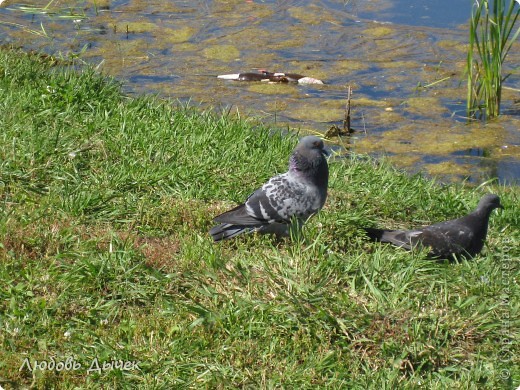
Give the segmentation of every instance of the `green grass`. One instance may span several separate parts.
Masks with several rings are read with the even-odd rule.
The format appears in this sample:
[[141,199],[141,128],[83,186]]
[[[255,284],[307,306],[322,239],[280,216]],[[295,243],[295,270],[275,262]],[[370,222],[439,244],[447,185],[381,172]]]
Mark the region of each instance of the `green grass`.
[[520,13],[517,1],[509,0],[481,0],[473,2],[469,33],[469,46],[467,60],[468,93],[467,100],[467,112],[469,117],[474,117],[478,115],[485,118],[497,117],[500,113],[502,85],[508,75],[504,74],[503,65],[510,50],[520,33],[520,27],[515,30],[515,25]]
[[[423,178],[400,173],[385,163],[357,156],[332,162],[329,198],[323,211],[305,226],[304,239],[298,242],[262,236],[246,236],[215,245],[207,233],[212,217],[241,201],[272,174],[285,171],[288,157],[297,140],[249,120],[206,112],[150,97],[128,98],[121,94],[119,85],[88,70],[61,69],[47,58],[4,50],[0,51],[0,330],[0,385],[5,388],[27,387],[42,388],[286,388],[489,389],[512,388],[520,384],[518,357],[520,224],[518,187],[500,187],[489,183],[476,188],[459,185],[443,186]],[[364,226],[408,227],[454,217],[473,209],[482,194],[491,191],[499,194],[506,209],[492,215],[487,248],[476,260],[452,264],[425,260],[423,253],[410,253],[391,247],[367,242],[360,230]],[[20,370],[27,358],[33,367],[34,361],[75,362],[78,370]],[[139,369],[87,372],[95,358],[102,364],[114,360],[137,361]]]

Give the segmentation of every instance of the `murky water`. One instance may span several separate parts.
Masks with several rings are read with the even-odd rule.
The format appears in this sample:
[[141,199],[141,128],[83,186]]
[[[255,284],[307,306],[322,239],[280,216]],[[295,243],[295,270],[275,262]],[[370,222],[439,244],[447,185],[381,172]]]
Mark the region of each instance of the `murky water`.
[[[503,96],[503,115],[496,121],[486,124],[476,122],[468,124],[464,117],[466,91],[464,78],[469,2],[465,0],[441,0],[434,2],[424,0],[262,1],[251,0],[201,1],[117,0],[57,1],[32,1],[32,6],[14,1],[4,2],[0,9],[0,41],[65,56],[78,55],[80,59],[98,66],[104,72],[122,79],[130,93],[152,92],[198,104],[260,117],[266,122],[307,132],[325,132],[333,125],[342,125],[347,85],[353,86],[352,125],[357,131],[352,137],[332,138],[331,142],[347,145],[357,152],[389,156],[397,165],[414,172],[419,170],[444,180],[467,180],[478,183],[494,176],[507,183],[520,183],[520,72],[513,69],[520,61],[518,45],[509,53],[507,70],[516,72],[507,81]],[[294,72],[324,80],[326,85],[297,85],[236,82],[217,79],[217,74],[246,72],[254,69]]]

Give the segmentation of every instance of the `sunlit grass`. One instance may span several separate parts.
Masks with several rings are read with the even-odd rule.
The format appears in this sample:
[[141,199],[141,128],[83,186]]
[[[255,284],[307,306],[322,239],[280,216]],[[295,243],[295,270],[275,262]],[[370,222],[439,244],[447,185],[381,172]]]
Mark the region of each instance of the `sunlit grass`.
[[[278,240],[264,236],[248,236],[216,245],[208,234],[212,217],[241,201],[274,173],[284,171],[296,139],[249,120],[207,112],[150,97],[129,98],[122,95],[118,84],[87,70],[60,69],[47,57],[0,50],[0,329],[0,383],[1,387],[70,388],[377,388],[513,388],[519,385],[518,343],[505,343],[518,337],[520,231],[519,188],[485,184],[480,187],[443,186],[421,177],[402,174],[383,162],[355,156],[330,162],[330,190],[325,209],[306,224],[302,241]],[[365,241],[362,226],[412,227],[458,216],[474,207],[482,194],[491,191],[499,194],[506,209],[491,218],[487,249],[475,260],[452,264],[427,261],[423,255]],[[26,357],[30,362],[73,359],[79,365],[77,370],[20,370]],[[96,358],[101,363],[119,360],[138,363],[138,369],[89,371]]]
[[520,33],[520,28],[514,29],[520,12],[518,0],[476,0],[473,4],[470,22],[469,41],[467,64],[468,89],[467,94],[467,112],[470,117],[478,116],[491,118],[500,115],[502,87],[504,80],[509,76],[504,73],[503,65],[510,50]]

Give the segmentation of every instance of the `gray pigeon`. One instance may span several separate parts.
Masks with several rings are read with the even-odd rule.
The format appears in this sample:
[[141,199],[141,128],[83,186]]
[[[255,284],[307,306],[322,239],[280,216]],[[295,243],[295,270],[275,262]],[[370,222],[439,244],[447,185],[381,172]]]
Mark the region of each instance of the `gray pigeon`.
[[476,209],[466,216],[456,219],[438,223],[413,230],[389,230],[369,228],[365,229],[369,238],[375,241],[386,242],[410,250],[417,246],[422,247],[429,247],[428,257],[443,259],[453,259],[453,257],[474,257],[482,250],[487,233],[489,218],[492,211],[496,208],[503,208],[497,195],[489,194],[482,197]]
[[285,236],[289,234],[289,228],[294,222],[298,228],[312,215],[318,212],[323,206],[326,200],[328,183],[328,167],[325,155],[327,155],[322,139],[315,136],[307,136],[302,138],[294,150],[289,160],[289,171],[272,178],[259,189],[249,196],[246,202],[216,217],[214,221],[220,223],[209,231],[215,242],[231,238],[243,233],[255,232],[264,233],[273,233],[279,236]]

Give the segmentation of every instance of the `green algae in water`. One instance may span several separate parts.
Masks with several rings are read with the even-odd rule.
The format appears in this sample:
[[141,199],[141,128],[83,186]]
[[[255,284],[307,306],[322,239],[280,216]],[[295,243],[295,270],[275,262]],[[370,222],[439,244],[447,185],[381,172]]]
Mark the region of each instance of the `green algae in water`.
[[[237,48],[241,48],[249,51],[253,47],[262,48],[266,46],[266,42],[269,42],[269,46],[271,49],[271,43],[276,40],[276,36],[274,36],[272,31],[261,29],[253,26],[251,27],[238,30],[226,37],[226,43],[236,46]],[[205,40],[204,44],[222,44],[222,38],[211,37]],[[255,50],[250,53],[253,55],[265,53],[263,50]]]
[[165,28],[161,30],[161,34],[157,37],[160,39],[170,43],[183,43],[189,40],[194,34],[198,30],[195,28],[186,26],[178,29]]
[[292,38],[290,39],[285,39],[281,41],[273,42],[270,43],[269,46],[270,49],[274,49],[278,50],[283,49],[294,48],[301,47],[302,44],[301,39],[297,38]]
[[380,38],[389,36],[390,35],[394,34],[395,30],[389,27],[383,26],[375,26],[377,27],[373,27],[363,30],[363,34],[369,36],[376,38]]
[[110,6],[111,0],[86,0],[87,3],[97,8],[107,8]]
[[235,46],[231,45],[217,45],[213,46],[203,49],[203,53],[206,58],[214,60],[227,61],[225,62],[233,61],[239,58],[240,52]]
[[463,53],[465,56],[467,53],[469,48],[469,44],[465,43],[458,42],[453,40],[443,40],[436,43],[441,48],[450,50],[455,51],[459,53]]
[[129,22],[119,21],[111,26],[116,32],[121,33],[126,33],[126,32],[135,34],[136,33],[141,33],[150,32],[155,30],[159,28],[155,23],[147,22]]
[[471,173],[474,168],[472,165],[455,163],[451,161],[444,161],[439,163],[433,164],[425,164],[424,168],[430,175],[441,176],[450,176],[457,175],[462,176],[471,174]]
[[297,73],[309,77],[311,77],[325,81],[329,76],[330,78],[330,73],[325,71],[321,69],[321,64],[311,61],[292,61],[289,63],[290,67],[289,69],[285,69],[282,71],[289,73]]
[[196,8],[190,7],[185,7],[177,6],[174,2],[160,1],[138,0],[132,0],[121,7],[124,14],[145,15],[152,15],[159,12],[164,13],[168,13],[172,14],[179,13],[191,13],[196,11]]
[[439,98],[431,97],[412,97],[407,99],[405,103],[407,112],[411,113],[430,117],[432,115],[436,116],[440,116],[449,113],[448,109],[444,106]]
[[337,21],[337,17],[331,13],[325,10],[321,7],[312,4],[304,7],[292,7],[287,10],[290,15],[294,18],[298,20],[307,25],[318,25],[324,22],[329,21]]
[[344,110],[340,108],[324,107],[317,103],[304,103],[290,110],[290,116],[295,119],[306,121],[321,122],[334,122],[343,119],[344,115]]
[[401,154],[397,156],[390,156],[389,155],[388,160],[395,164],[397,166],[404,168],[412,167],[421,162],[422,160],[421,156],[417,154],[413,154],[411,153],[409,154]]
[[290,15],[294,18],[308,25],[316,25],[322,23],[322,20],[319,14],[318,15],[314,14],[314,15],[305,7],[292,7],[287,10]]
[[395,61],[391,61],[380,63],[379,66],[385,69],[397,69],[401,70],[410,69],[420,69],[422,65],[417,62],[413,61],[401,61],[397,60]]
[[262,20],[269,19],[275,12],[268,6],[256,3],[246,3],[242,0],[238,1],[214,2],[213,7],[213,13],[216,15],[222,15],[222,17],[217,17],[219,27],[223,28],[243,26],[245,21],[247,22],[247,28],[253,27],[252,25],[261,23]]
[[381,100],[376,100],[364,97],[361,97],[357,98],[353,98],[352,101],[352,108],[359,106],[378,107],[386,107],[388,106],[388,102]]
[[84,58],[91,56],[100,56],[104,58],[103,69],[113,75],[119,75],[122,69],[126,69],[127,70],[135,66],[141,66],[150,59],[147,53],[141,49],[146,46],[142,39],[133,39],[135,40],[115,41],[104,41],[102,45],[88,51]]
[[430,122],[417,122],[411,124],[407,124],[396,130],[388,131],[384,132],[380,137],[373,137],[362,139],[357,143],[364,151],[371,151],[386,152],[400,154],[413,152],[428,155],[448,155],[459,151],[463,151],[472,148],[491,149],[500,144],[502,131],[490,129],[484,131],[480,128],[469,128],[462,125],[454,127],[452,122],[446,121],[435,124]]
[[354,71],[363,71],[369,69],[371,65],[366,61],[357,60],[351,59],[342,59],[344,60],[339,60],[334,63],[330,64],[332,68],[331,69],[332,73],[339,74],[348,74]]
[[[391,107],[389,107],[384,110],[379,109],[375,110],[371,110],[369,116],[369,122],[372,126],[377,128],[379,127],[383,128],[391,125],[393,126],[405,123],[409,120],[398,112],[393,111]],[[372,144],[371,137],[366,140],[369,148]],[[378,137],[377,135],[373,137]]]
[[[257,69],[267,69],[273,71],[277,71],[280,67],[278,64],[279,57],[274,53],[267,53],[260,52],[256,53],[251,53],[248,57],[243,59],[245,63],[243,70],[244,72]],[[230,71],[228,67],[225,72]]]
[[279,83],[257,82],[249,83],[243,82],[244,86],[248,83],[248,90],[252,92],[263,94],[277,95],[290,94],[294,94],[297,92],[296,85],[292,84]]
[[281,99],[275,99],[266,103],[266,109],[270,112],[275,113],[287,110],[288,108],[288,103]]

